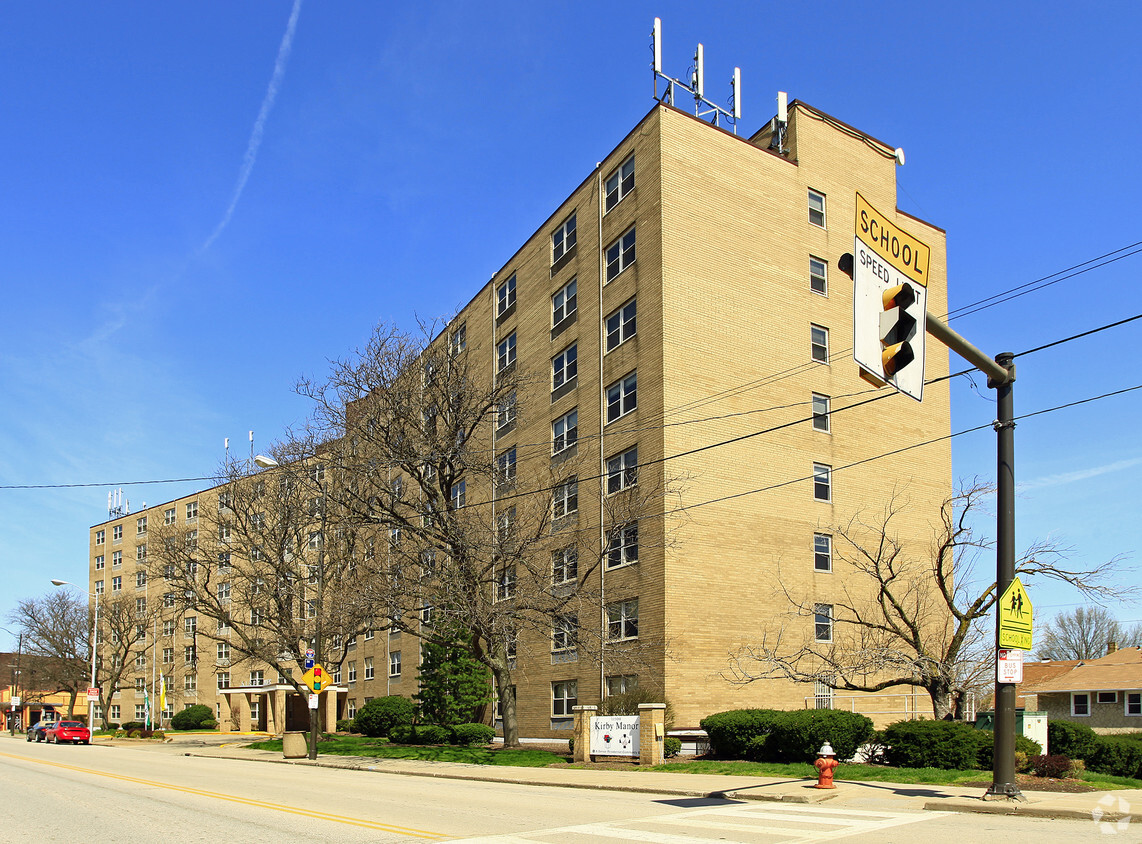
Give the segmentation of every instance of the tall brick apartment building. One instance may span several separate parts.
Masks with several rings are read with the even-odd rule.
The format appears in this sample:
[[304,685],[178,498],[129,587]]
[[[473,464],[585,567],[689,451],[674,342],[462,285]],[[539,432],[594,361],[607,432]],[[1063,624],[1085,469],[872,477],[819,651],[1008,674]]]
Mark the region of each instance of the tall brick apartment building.
[[[900,396],[843,411],[871,394],[852,360],[852,281],[836,268],[840,256],[853,248],[856,191],[932,248],[927,310],[946,312],[945,237],[940,229],[896,210],[895,149],[811,107],[794,102],[782,150],[773,143],[773,123],[748,140],[658,103],[515,253],[449,325],[445,335],[482,360],[488,376],[511,364],[545,374],[551,386],[495,438],[496,453],[549,465],[573,449],[596,503],[623,487],[630,467],[639,466],[638,481],[676,488],[655,519],[612,546],[594,584],[604,596],[597,622],[605,639],[654,641],[638,671],[564,657],[558,635],[522,651],[515,677],[521,736],[558,736],[571,726],[571,708],[638,683],[662,689],[675,710],[676,727],[694,727],[705,714],[737,707],[801,708],[823,690],[776,679],[735,686],[723,678],[729,653],[777,626],[790,638],[830,636],[829,607],[840,595],[842,571],[831,566],[833,529],[859,513],[878,515],[894,493],[908,501],[900,538],[926,547],[938,507],[951,493],[950,445],[945,441],[884,460],[865,461],[890,450],[949,434],[950,414],[947,390],[928,389],[922,405]],[[239,676],[212,653],[192,664],[182,658],[197,629],[182,618],[153,652],[169,685],[169,709],[200,701],[215,707],[224,721],[279,731],[299,715],[265,666],[243,666]],[[372,696],[415,693],[419,646],[412,635],[362,634],[325,705],[328,718],[349,716]],[[146,522],[194,519],[195,506],[216,506],[210,490],[91,528],[91,591],[154,589],[133,574],[146,553]],[[143,694],[126,682],[113,702],[112,720],[136,718]],[[947,350],[928,339],[927,378],[948,374]],[[818,613],[796,617],[785,591],[817,603]],[[578,512],[580,530],[603,516],[585,509]],[[556,492],[555,507],[578,506]]]

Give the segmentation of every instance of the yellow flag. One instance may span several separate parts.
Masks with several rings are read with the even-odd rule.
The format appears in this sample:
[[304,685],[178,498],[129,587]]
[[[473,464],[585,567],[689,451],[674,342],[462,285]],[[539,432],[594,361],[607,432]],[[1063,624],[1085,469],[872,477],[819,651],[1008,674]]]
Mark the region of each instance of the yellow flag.
[[165,684],[165,676],[160,676],[159,707],[161,714],[165,709],[165,695],[166,691]]

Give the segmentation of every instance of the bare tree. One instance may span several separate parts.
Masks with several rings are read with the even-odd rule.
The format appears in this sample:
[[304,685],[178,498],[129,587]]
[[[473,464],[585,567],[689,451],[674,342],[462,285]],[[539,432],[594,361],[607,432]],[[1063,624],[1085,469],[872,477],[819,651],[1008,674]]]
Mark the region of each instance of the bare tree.
[[[622,555],[625,548],[662,540],[662,497],[667,493],[660,466],[621,468],[620,493],[597,500],[598,473],[584,471],[576,458],[553,460],[547,443],[529,447],[529,453],[496,449],[506,434],[527,417],[529,390],[541,381],[513,364],[501,367],[494,377],[448,336],[433,340],[427,327],[419,337],[380,326],[364,349],[335,364],[325,380],[301,380],[296,391],[315,403],[310,437],[328,444],[327,461],[348,478],[346,505],[361,526],[379,530],[378,576],[363,583],[372,602],[391,627],[439,643],[450,642],[462,631],[475,657],[491,671],[502,708],[505,746],[519,745],[513,675],[520,648],[528,641],[554,642],[554,651],[586,658],[607,648],[609,661],[636,660],[653,637],[640,635],[638,642],[613,645],[592,579],[609,555]],[[578,514],[602,511],[603,529],[588,527]]]
[[100,691],[100,704],[101,718],[104,729],[111,727],[110,708],[112,700],[127,678],[146,680],[146,673],[156,650],[155,628],[160,608],[152,601],[119,591],[98,595],[99,607],[97,646],[96,684]]
[[1107,652],[1108,645],[1113,644],[1120,647],[1133,647],[1142,646],[1142,624],[1129,629],[1117,621],[1111,613],[1103,607],[1079,607],[1070,612],[1061,612],[1045,625],[1038,636],[1039,644],[1035,653],[1040,659],[1053,660],[1086,660],[1101,657]]
[[[935,718],[960,718],[966,690],[990,681],[994,638],[991,622],[997,597],[995,580],[977,575],[976,564],[992,543],[972,530],[972,515],[992,493],[991,486],[973,480],[942,505],[939,514],[939,525],[930,548],[907,546],[896,534],[896,525],[906,508],[906,502],[896,494],[876,520],[866,521],[860,514],[834,529],[834,565],[841,597],[828,606],[788,588],[778,572],[777,583],[792,608],[784,623],[775,623],[760,640],[731,654],[725,677],[740,684],[777,676],[801,682],[819,681],[837,690],[872,693],[899,686],[922,687],[930,696]],[[1093,599],[1123,594],[1110,580],[1121,568],[1119,558],[1083,570],[1065,565],[1068,551],[1045,542],[1031,546],[1016,563],[1016,574],[1026,581],[1039,578],[1063,581]]]
[[90,651],[91,618],[88,605],[71,592],[56,590],[38,598],[20,600],[8,618],[22,629],[24,636],[24,654],[33,658],[28,662],[36,664],[35,683],[40,691],[55,693],[69,693],[68,718],[73,717],[76,700],[81,689],[86,689],[88,680],[86,666]]

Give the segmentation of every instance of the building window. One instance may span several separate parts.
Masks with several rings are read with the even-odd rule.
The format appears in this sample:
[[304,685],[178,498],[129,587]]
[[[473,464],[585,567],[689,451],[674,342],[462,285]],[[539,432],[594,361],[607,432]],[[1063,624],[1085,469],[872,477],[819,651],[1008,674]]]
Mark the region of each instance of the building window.
[[552,325],[557,326],[564,320],[575,313],[577,306],[577,280],[573,278],[561,289],[552,296]]
[[605,323],[605,347],[607,352],[612,350],[636,334],[636,300],[632,300],[607,317]]
[[634,158],[632,154],[604,183],[605,193],[605,212],[608,212],[633,190],[635,177],[634,168]]
[[512,424],[516,421],[517,409],[517,404],[516,393],[513,391],[510,395],[506,397],[499,403],[497,411],[497,428],[504,428]]
[[175,635],[176,622],[172,619],[169,619],[163,621],[163,637],[170,637]]
[[634,410],[637,406],[637,372],[632,372],[628,376],[606,388],[607,422],[609,423]]
[[554,494],[553,515],[556,520],[576,513],[578,508],[577,493],[577,478],[571,479],[555,487]]
[[608,547],[607,558],[607,568],[614,568],[636,562],[638,558],[638,524],[635,522],[624,526],[614,532],[611,536]]
[[828,329],[824,327],[816,325],[811,325],[811,356],[812,360],[823,363],[829,363],[828,334]]
[[401,676],[402,663],[401,652],[399,651],[395,651],[389,653],[389,677],[397,678]]
[[827,264],[820,259],[810,256],[810,286],[812,291],[823,295],[827,295]]
[[185,544],[187,549],[193,549],[197,548],[197,543],[198,533],[197,529],[190,529],[185,534]]
[[122,551],[112,551],[112,562],[113,568],[117,568],[121,567],[123,558]]
[[815,500],[826,501],[831,501],[831,467],[823,464],[813,464],[813,492]]
[[574,545],[552,551],[552,568],[553,572],[552,581],[554,585],[558,585],[577,581],[577,549]]
[[516,334],[513,332],[497,346],[497,365],[498,371],[503,371],[515,363],[516,357]]
[[638,685],[638,676],[633,675],[612,675],[606,677],[606,693],[608,697],[626,693],[634,690]]
[[217,688],[220,690],[230,688],[230,676],[229,672],[221,672],[217,674]]
[[147,717],[147,708],[145,704],[135,704],[135,721],[144,721]]
[[577,408],[572,410],[552,423],[553,439],[552,455],[557,455],[576,444],[577,440]]
[[123,525],[116,525],[112,527],[113,535],[113,541],[118,542],[122,540],[123,534]]
[[216,643],[216,653],[218,663],[225,664],[229,662],[230,654],[230,648],[229,643],[223,642]]
[[1089,693],[1071,693],[1071,712],[1072,716],[1090,716],[1090,697]]
[[188,617],[184,619],[184,636],[188,638],[193,638],[196,634],[196,627],[197,621],[196,617]]
[[496,313],[498,317],[503,315],[511,309],[516,303],[516,276],[512,275],[509,279],[500,285],[497,289],[497,308]]
[[136,572],[136,587],[139,588],[145,587],[147,582],[147,572],[144,570],[140,570]]
[[608,634],[608,639],[612,641],[637,638],[638,634],[638,598],[613,604],[607,606]]
[[577,680],[552,683],[552,716],[557,717],[570,717],[573,713],[573,707],[577,705]]
[[229,601],[231,594],[231,582],[225,582],[218,584],[217,593],[219,601]]
[[100,530],[95,532],[95,545],[103,545],[105,542],[105,530]]
[[450,336],[450,349],[453,356],[455,356],[466,349],[466,323],[461,323]]
[[95,558],[95,570],[103,570],[105,567],[105,555],[97,555]]
[[572,214],[552,235],[552,264],[556,262],[570,251],[576,245],[576,215]]
[[516,592],[517,580],[517,572],[515,566],[506,566],[500,570],[496,576],[495,591],[495,599],[498,601],[507,600],[513,597]]
[[830,432],[830,397],[818,394],[812,394],[812,425],[814,429],[824,432]]
[[577,616],[571,615],[566,615],[556,618],[552,633],[552,652],[558,652],[570,650],[576,647],[578,630],[579,626]]
[[637,481],[637,467],[638,463],[637,446],[607,460],[607,494],[613,494],[634,485]]
[[814,704],[816,709],[829,709],[833,708],[834,702],[834,690],[824,682],[819,680],[815,682],[814,695]]
[[122,576],[116,576],[112,578],[112,587],[111,585],[112,592],[116,592],[121,591],[122,587]]
[[185,691],[192,692],[197,690],[197,680],[195,675],[191,674],[184,675],[184,682],[183,686]]
[[573,344],[554,358],[552,362],[552,391],[556,390],[577,377],[577,345]]
[[1116,704],[1118,701],[1117,691],[1100,691],[1096,693],[1096,701],[1100,704]]
[[374,679],[374,657],[366,657],[364,660],[364,680],[370,680]]
[[827,572],[832,571],[831,535],[816,533],[813,538],[814,562],[814,571]]
[[510,485],[514,483],[516,478],[516,448],[513,446],[501,454],[497,459],[497,482],[502,485]]
[[175,606],[175,593],[171,592],[168,592],[163,594],[163,607],[168,608]]
[[174,507],[170,508],[164,509],[164,524],[169,526],[175,524],[176,518],[176,512]]
[[465,506],[466,500],[466,481],[460,480],[454,483],[451,488],[450,493],[451,509],[457,510]]
[[825,201],[825,195],[809,188],[808,193],[808,219],[811,224],[824,228],[826,224]]
[[186,505],[186,519],[189,520],[196,519],[198,515],[198,502],[188,502]]
[[95,595],[103,595],[105,591],[103,579],[95,582]]
[[147,558],[147,545],[143,544],[136,547],[136,559],[140,562],[144,562]]
[[147,533],[147,516],[143,516],[136,519],[137,531],[137,535],[142,535]]
[[833,642],[833,606],[826,604],[817,604],[814,608],[814,637],[816,642]]
[[250,672],[249,685],[252,686],[262,686],[264,683],[264,671],[260,670],[253,670]]
[[121,708],[119,704],[111,704],[109,707],[109,720],[114,721],[119,721],[121,716],[120,714]]
[[218,494],[218,499],[217,503],[219,513],[224,512],[230,509],[231,501],[231,495],[229,491],[223,491]]
[[347,662],[347,681],[351,683],[357,681],[357,664],[355,660]]
[[173,664],[174,660],[174,647],[168,647],[163,649],[162,654],[162,661],[164,665]]
[[606,249],[606,281],[610,282],[625,269],[635,262],[636,256],[636,239],[635,228],[633,227],[610,246]]
[[357,707],[356,700],[352,699],[348,701],[347,706],[346,714],[349,719],[353,719],[357,712]]
[[1142,692],[1127,692],[1125,695],[1125,716],[1142,716]]

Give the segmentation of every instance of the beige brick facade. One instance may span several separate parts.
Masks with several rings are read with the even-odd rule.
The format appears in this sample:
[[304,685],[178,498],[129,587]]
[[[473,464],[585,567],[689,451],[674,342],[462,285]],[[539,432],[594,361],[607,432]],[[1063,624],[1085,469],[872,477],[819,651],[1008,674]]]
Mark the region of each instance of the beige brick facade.
[[[638,559],[601,570],[603,603],[637,607],[637,637],[649,646],[637,671],[604,655],[603,663],[556,660],[549,641],[521,642],[516,680],[521,736],[570,736],[572,703],[598,704],[609,677],[623,676],[664,689],[678,728],[694,728],[707,713],[748,706],[801,708],[814,689],[772,680],[738,687],[721,678],[730,652],[789,610],[773,579],[824,604],[836,597],[838,575],[813,570],[813,537],[860,511],[879,511],[894,492],[910,501],[902,539],[927,544],[932,517],[952,489],[948,441],[845,469],[895,448],[944,436],[951,430],[948,391],[939,384],[926,390],[922,405],[899,395],[831,418],[828,433],[808,422],[812,394],[829,397],[835,408],[870,390],[852,360],[852,281],[836,268],[840,255],[853,249],[855,191],[933,248],[928,311],[946,311],[945,239],[942,230],[897,211],[893,149],[798,102],[791,106],[787,156],[770,151],[765,131],[751,140],[731,135],[670,107],[657,105],[598,166],[457,316],[449,331],[465,325],[468,352],[491,379],[499,346],[514,333],[517,365],[551,385],[553,359],[575,345],[578,371],[573,383],[523,396],[516,425],[497,435],[496,449],[518,448],[520,488],[542,488],[551,468],[552,422],[577,411],[580,537],[599,527],[604,509],[606,460],[637,446],[640,487],[673,489],[657,513],[639,521]],[[355,681],[343,665],[337,715],[342,718],[373,696],[415,693],[419,646],[414,636],[379,633],[358,642]],[[91,528],[92,589],[118,575],[134,590],[136,519],[162,520],[170,507],[183,522],[188,501],[213,507],[209,491]],[[173,709],[198,701],[230,713],[218,692],[215,659],[181,665],[183,626],[176,632]],[[607,389],[636,374],[638,406],[607,423]],[[606,319],[634,300],[638,330],[606,352]],[[634,229],[634,260],[608,279],[608,249]],[[574,279],[577,287],[575,317],[553,325],[553,296]],[[633,159],[633,187],[607,211],[607,181]],[[554,264],[552,235],[575,215],[576,244]],[[814,500],[813,463],[833,467],[831,501]],[[284,701],[265,701],[253,726],[283,728]],[[948,374],[948,352],[928,339],[927,379]],[[810,325],[828,329],[828,364],[811,357]],[[809,189],[826,197],[825,226],[808,221]],[[121,721],[130,720],[138,699],[127,683],[117,698]],[[810,288],[810,257],[827,265],[825,294]],[[497,317],[497,290],[514,277],[515,304]],[[556,717],[554,685],[574,682],[576,695]],[[726,445],[694,451],[798,420],[795,425]],[[401,652],[401,675],[389,678],[390,657]],[[240,695],[241,723],[248,721],[249,697]],[[111,548],[129,553],[113,571]],[[596,619],[581,619],[581,625],[607,625],[605,610]],[[118,524],[126,537],[113,547],[111,535]],[[374,677],[364,678],[365,658],[373,659]],[[230,676],[231,686],[244,686],[249,678]],[[143,591],[160,601],[161,585]]]

